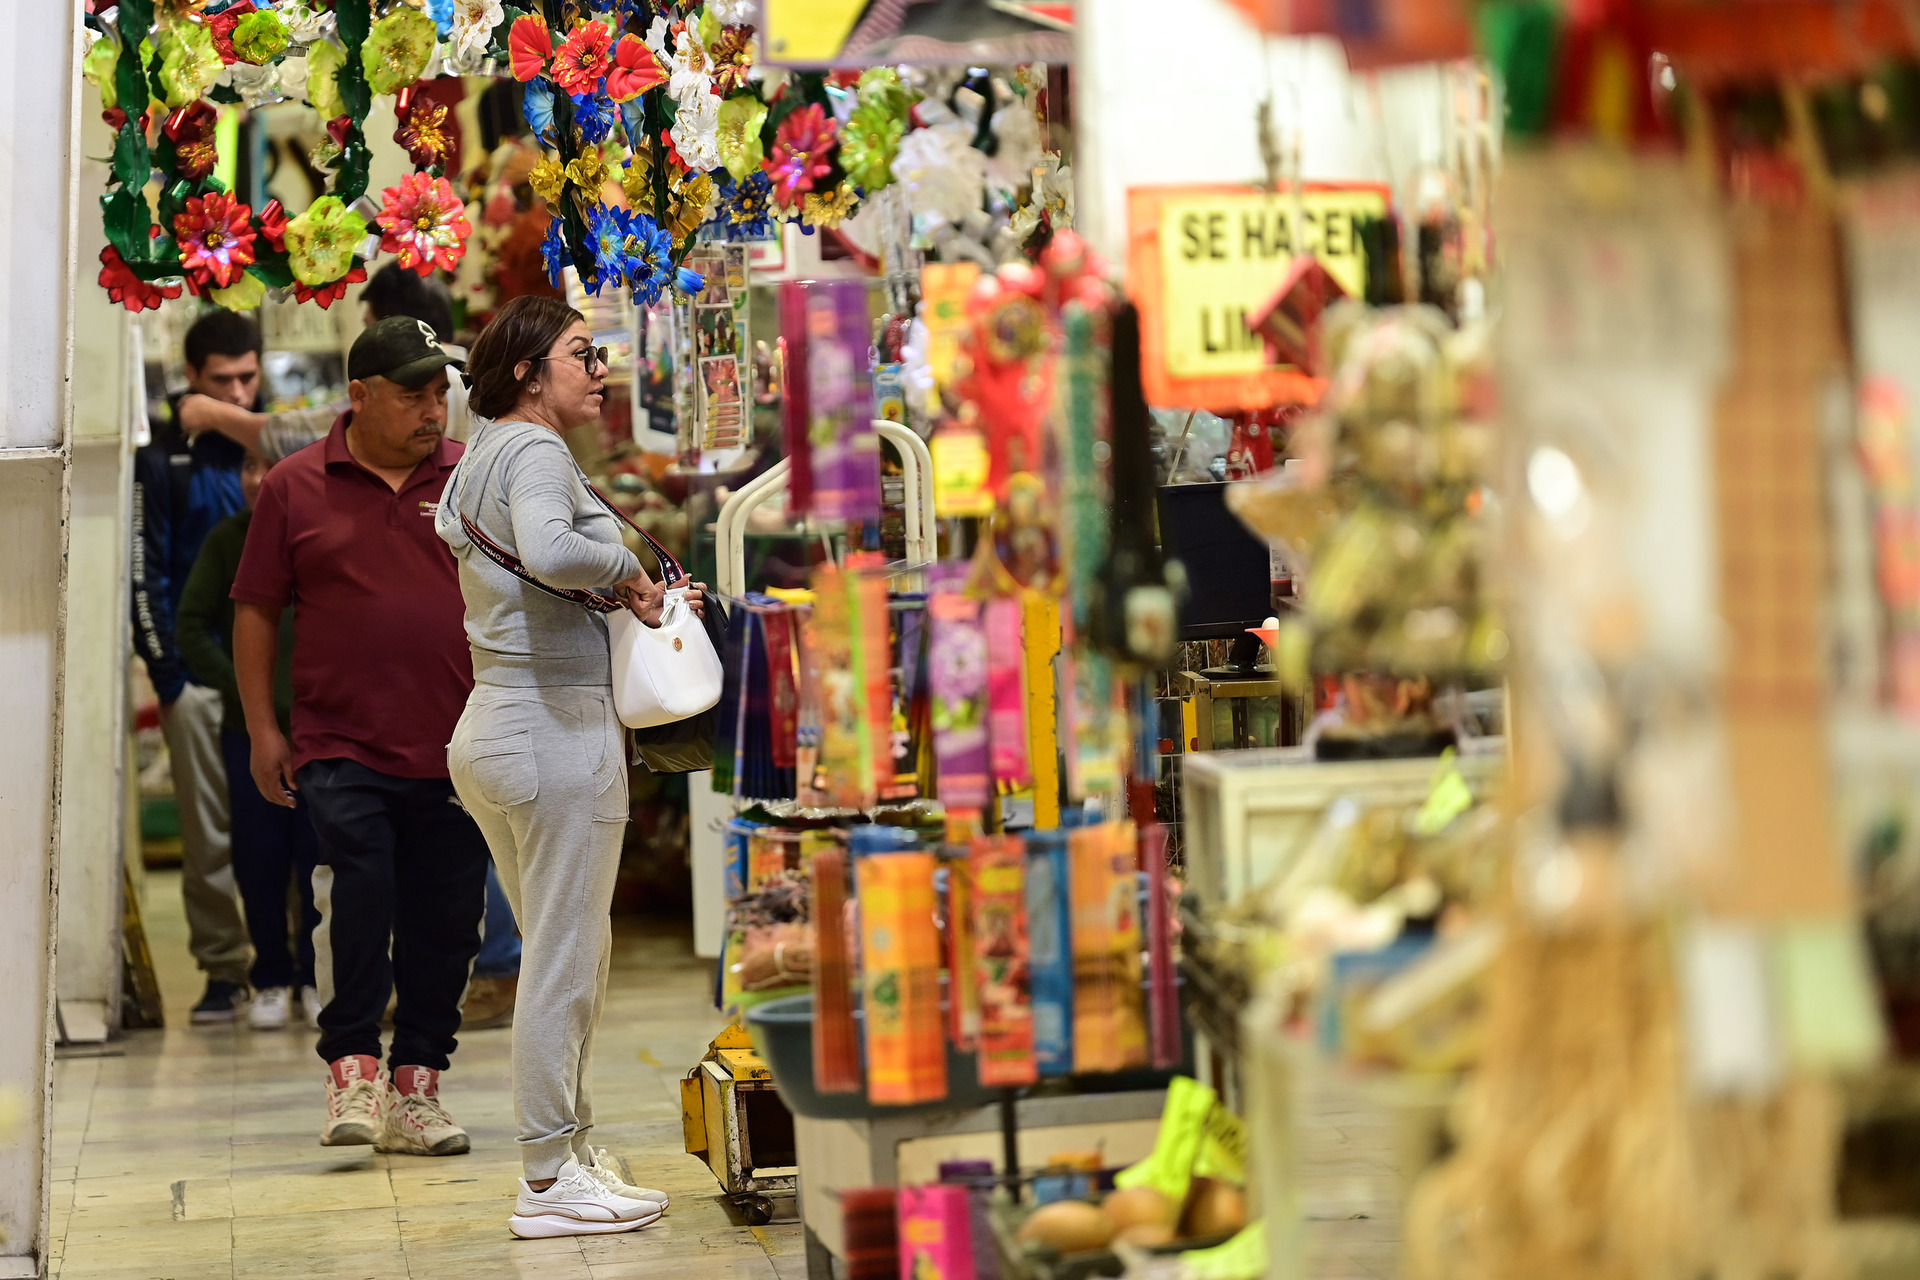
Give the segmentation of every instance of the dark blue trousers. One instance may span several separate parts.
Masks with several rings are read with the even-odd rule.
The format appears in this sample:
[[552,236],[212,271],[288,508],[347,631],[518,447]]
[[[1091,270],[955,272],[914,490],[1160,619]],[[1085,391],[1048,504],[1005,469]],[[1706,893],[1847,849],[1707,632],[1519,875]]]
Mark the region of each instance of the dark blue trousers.
[[[312,874],[318,858],[318,843],[304,795],[293,810],[270,803],[260,793],[250,774],[250,738],[244,733],[222,731],[221,744],[229,787],[232,865],[255,955],[249,979],[255,989],[314,985],[314,930],[320,921],[314,900]],[[299,888],[299,926],[290,930],[289,884]]]

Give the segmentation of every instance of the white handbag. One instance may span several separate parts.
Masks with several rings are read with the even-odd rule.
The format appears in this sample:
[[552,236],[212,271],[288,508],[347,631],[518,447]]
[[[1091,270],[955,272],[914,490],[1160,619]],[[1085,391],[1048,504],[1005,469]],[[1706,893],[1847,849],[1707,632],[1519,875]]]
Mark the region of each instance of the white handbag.
[[616,711],[622,723],[631,728],[646,728],[692,717],[717,704],[722,693],[723,669],[702,621],[686,601],[686,588],[668,589],[659,625],[650,627],[624,607],[606,615],[611,649],[613,694]]
[[[669,587],[658,626],[648,626],[616,599],[588,590],[558,588],[537,580],[516,556],[491,539],[462,511],[459,520],[474,545],[501,567],[531,586],[605,616],[608,625],[614,705],[620,722],[630,728],[649,728],[694,717],[717,705],[722,692],[723,668],[705,622],[687,602],[687,587]],[[656,555],[664,584],[684,580],[685,572],[668,550],[640,528],[582,475],[581,481],[600,504],[638,534]]]

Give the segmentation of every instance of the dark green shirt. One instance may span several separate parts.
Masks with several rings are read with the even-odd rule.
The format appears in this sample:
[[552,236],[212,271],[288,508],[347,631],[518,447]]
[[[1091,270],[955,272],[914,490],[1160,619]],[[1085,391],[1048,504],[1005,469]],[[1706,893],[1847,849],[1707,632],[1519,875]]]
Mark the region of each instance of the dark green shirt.
[[[215,526],[206,537],[185,584],[175,624],[175,643],[197,682],[220,691],[224,703],[223,730],[245,734],[246,726],[231,655],[235,609],[229,594],[238,570],[252,513],[244,509]],[[281,616],[274,690],[276,717],[283,733],[290,734],[290,713],[292,702],[291,663],[294,643],[293,608],[286,609]]]

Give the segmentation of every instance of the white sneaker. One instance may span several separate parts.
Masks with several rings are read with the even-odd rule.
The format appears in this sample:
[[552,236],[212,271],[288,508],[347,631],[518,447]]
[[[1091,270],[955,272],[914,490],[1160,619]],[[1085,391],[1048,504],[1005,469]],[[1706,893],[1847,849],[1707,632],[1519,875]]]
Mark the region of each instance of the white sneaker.
[[370,1055],[356,1055],[342,1058],[330,1064],[327,1085],[328,1119],[320,1137],[320,1145],[335,1146],[373,1145],[378,1142],[385,1129],[387,1112],[392,1108],[391,1088],[385,1072]]
[[513,1236],[526,1239],[623,1232],[640,1229],[658,1220],[662,1211],[654,1201],[632,1198],[614,1193],[570,1156],[552,1186],[536,1193],[522,1178],[520,1193],[508,1225]]
[[589,1146],[586,1155],[589,1163],[582,1163],[582,1168],[610,1192],[626,1198],[653,1202],[662,1212],[669,1207],[669,1196],[662,1191],[640,1187],[625,1181],[620,1175],[617,1166],[606,1148]]
[[320,1025],[320,1016],[323,1005],[316,987],[312,986],[301,987],[300,998],[302,1008],[307,1024],[311,1029],[318,1030]]
[[262,988],[256,992],[248,1013],[248,1020],[251,1027],[257,1030],[281,1030],[288,1026],[291,998],[291,989],[287,987]]
[[395,1071],[396,1086],[392,1104],[388,1110],[382,1136],[376,1147],[378,1151],[429,1156],[465,1155],[470,1149],[469,1134],[453,1121],[437,1097],[439,1071],[415,1066],[400,1066]]

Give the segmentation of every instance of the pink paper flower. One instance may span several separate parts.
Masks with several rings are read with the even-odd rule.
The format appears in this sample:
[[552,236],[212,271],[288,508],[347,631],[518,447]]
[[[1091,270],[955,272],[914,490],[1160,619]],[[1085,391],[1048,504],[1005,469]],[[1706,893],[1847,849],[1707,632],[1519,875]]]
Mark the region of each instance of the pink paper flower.
[[376,220],[383,232],[381,251],[395,254],[401,266],[425,278],[437,266],[451,272],[461,260],[472,229],[463,206],[448,180],[418,172],[405,175],[398,186],[383,190],[384,205]]
[[251,208],[223,192],[188,198],[184,211],[174,219],[175,234],[188,280],[202,287],[230,288],[254,259],[255,231],[251,224]]
[[835,135],[833,125],[819,104],[810,104],[788,115],[779,126],[772,156],[765,163],[765,171],[772,180],[780,203],[791,206],[799,204],[802,193],[814,191],[816,181],[831,172]]

